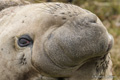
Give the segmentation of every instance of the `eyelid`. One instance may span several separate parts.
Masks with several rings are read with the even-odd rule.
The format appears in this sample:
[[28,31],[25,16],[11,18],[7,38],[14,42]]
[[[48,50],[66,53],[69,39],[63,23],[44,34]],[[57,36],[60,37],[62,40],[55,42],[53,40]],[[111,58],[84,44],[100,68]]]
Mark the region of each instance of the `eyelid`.
[[32,41],[31,37],[28,35],[23,35],[18,39],[26,39],[30,41]]

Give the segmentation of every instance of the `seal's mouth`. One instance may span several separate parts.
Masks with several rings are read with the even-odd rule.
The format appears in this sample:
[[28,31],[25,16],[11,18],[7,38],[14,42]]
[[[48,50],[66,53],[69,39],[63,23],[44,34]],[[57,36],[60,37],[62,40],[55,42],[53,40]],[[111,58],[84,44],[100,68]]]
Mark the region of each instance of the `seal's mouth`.
[[106,52],[109,52],[110,51],[112,47],[114,42],[113,38],[109,33],[109,39],[110,39],[108,44],[108,48],[107,48]]

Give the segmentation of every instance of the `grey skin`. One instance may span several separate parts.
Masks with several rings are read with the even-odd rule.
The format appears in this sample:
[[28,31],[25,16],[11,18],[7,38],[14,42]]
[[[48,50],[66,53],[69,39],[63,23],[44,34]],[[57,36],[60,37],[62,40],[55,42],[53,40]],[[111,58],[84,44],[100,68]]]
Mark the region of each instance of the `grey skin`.
[[[104,26],[101,22],[96,15],[88,11],[77,6],[71,4],[57,3],[42,3],[38,4],[32,4],[21,6],[17,6],[4,9],[0,12],[0,80],[112,80],[112,74],[111,67],[112,69],[112,64],[109,52],[113,44],[113,39],[111,35],[109,34]],[[26,39],[29,36],[30,39],[28,45],[24,46],[20,46],[19,41],[22,38]]]

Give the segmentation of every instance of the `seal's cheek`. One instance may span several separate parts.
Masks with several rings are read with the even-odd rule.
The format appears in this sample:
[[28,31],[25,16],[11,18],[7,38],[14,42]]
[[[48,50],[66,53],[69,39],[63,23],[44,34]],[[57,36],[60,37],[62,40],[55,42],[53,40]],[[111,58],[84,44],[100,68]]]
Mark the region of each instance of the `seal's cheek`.
[[26,72],[30,70],[28,69],[31,69],[32,65],[31,64],[31,49],[29,48],[25,48],[27,49],[22,50],[17,53],[15,61],[16,67],[19,67],[19,71],[21,72],[25,72],[26,70]]
[[[48,50],[48,47],[47,48],[45,43],[43,46],[43,43],[39,41],[37,42],[36,40],[34,43],[32,54],[32,64],[36,69],[37,70],[41,73],[39,74],[50,76],[57,77],[64,76],[68,76],[72,74],[72,71],[76,70],[75,69],[75,68],[66,67],[62,64],[65,64],[61,62],[63,62],[62,58],[63,60],[64,58],[64,55],[63,58],[61,56],[60,58],[61,54],[60,54],[57,56],[53,54],[57,53],[52,49],[53,50],[49,50],[50,48]],[[60,64],[56,62],[58,60],[56,59],[61,60],[62,60],[60,63]],[[51,48],[55,48],[56,47],[51,45]],[[69,62],[65,61],[64,62],[71,64]],[[51,53],[52,56],[51,57],[49,53]],[[48,44],[49,48],[50,46]],[[59,58],[57,57],[59,56]],[[61,66],[62,65],[64,66]]]
[[56,65],[55,67],[54,64],[50,59],[49,56],[47,56],[46,52],[43,50],[45,50],[42,45],[42,43],[35,41],[34,44],[32,51],[32,64],[36,69],[37,70],[42,74],[46,73],[47,74],[52,73],[50,72],[54,69],[52,68],[56,69]]

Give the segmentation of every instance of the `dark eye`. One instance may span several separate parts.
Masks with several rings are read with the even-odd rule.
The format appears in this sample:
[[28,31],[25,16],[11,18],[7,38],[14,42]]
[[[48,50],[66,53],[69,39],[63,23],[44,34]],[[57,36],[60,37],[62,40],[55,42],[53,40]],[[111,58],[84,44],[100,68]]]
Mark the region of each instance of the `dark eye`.
[[25,35],[21,36],[18,40],[18,45],[21,47],[25,47],[33,44],[33,40],[29,37],[31,36]]

